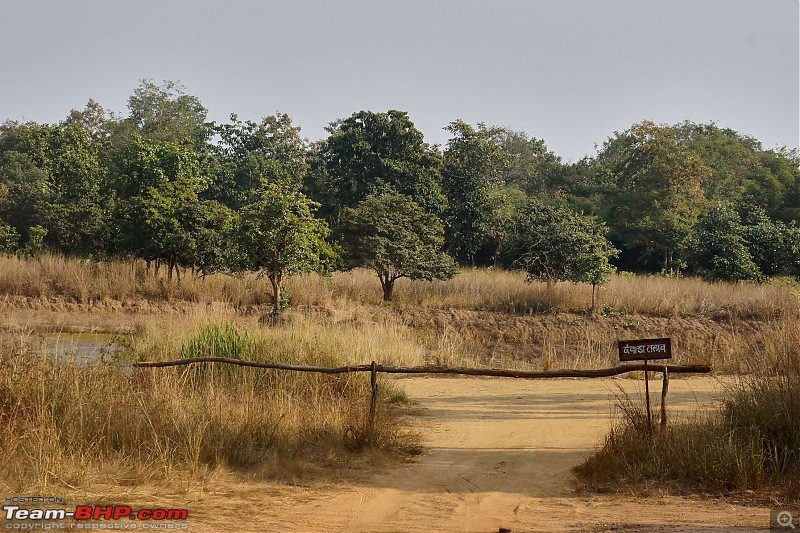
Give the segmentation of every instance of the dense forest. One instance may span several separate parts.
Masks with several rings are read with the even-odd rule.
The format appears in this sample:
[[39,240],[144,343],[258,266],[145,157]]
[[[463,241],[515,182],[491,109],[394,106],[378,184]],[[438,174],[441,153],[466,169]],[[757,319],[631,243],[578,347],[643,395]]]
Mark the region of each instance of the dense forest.
[[800,160],[797,151],[764,149],[757,139],[712,123],[665,125],[644,121],[611,135],[591,158],[565,163],[539,139],[509,129],[455,120],[446,127],[451,137],[444,147],[427,144],[405,111],[358,112],[329,124],[327,139],[309,143],[287,115],[278,113],[257,122],[241,120],[234,114],[226,124],[209,123],[204,105],[177,83],[142,81],[128,100],[128,116],[115,116],[93,100],[57,124],[6,121],[0,128],[0,251],[32,257],[47,251],[96,260],[118,257],[139,258],[151,268],[166,268],[169,278],[215,272],[259,271],[272,282],[276,312],[280,306],[282,279],[295,273],[367,267],[379,274],[387,301],[396,278],[445,279],[455,273],[456,265],[495,265],[526,270],[532,279],[602,284],[614,270],[697,275],[709,280],[762,281],[771,276],[800,275]]

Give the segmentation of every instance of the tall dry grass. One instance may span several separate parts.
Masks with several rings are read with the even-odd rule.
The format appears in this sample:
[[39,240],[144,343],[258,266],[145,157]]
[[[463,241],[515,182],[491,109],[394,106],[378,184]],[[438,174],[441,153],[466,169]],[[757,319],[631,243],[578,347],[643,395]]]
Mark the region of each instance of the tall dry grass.
[[[366,422],[370,395],[368,374],[326,375],[236,368],[203,372],[194,367],[137,370],[129,366],[101,363],[81,365],[30,352],[30,344],[6,338],[0,346],[0,438],[0,487],[9,492],[83,486],[99,481],[131,486],[153,480],[184,480],[203,475],[218,467],[274,476],[298,475],[287,464],[341,462],[348,452],[370,447],[397,449],[409,446],[408,435],[399,431],[399,422],[384,403],[398,392],[383,385],[376,424],[370,433]],[[207,326],[188,333],[181,342],[184,355],[211,353],[258,359],[267,339],[254,339],[231,326]],[[329,359],[326,364],[340,363]]]
[[650,427],[643,409],[626,398],[621,401],[622,420],[613,428],[602,447],[575,471],[587,486],[596,490],[626,490],[631,487],[654,482],[681,490],[727,493],[758,490],[763,496],[800,502],[800,390],[797,386],[800,376],[800,355],[794,348],[772,366],[763,368],[756,374],[741,377],[736,384],[726,390],[719,408],[709,414],[688,420],[679,420],[663,430]]
[[[269,305],[271,289],[266,281],[254,275],[235,277],[220,274],[198,277],[185,272],[180,282],[169,284],[163,271],[158,275],[146,272],[144,263],[123,261],[91,262],[52,255],[45,255],[34,260],[0,256],[0,294],[10,297],[45,298],[61,297],[83,303],[96,303],[108,300],[127,301],[141,299],[159,301],[215,302],[228,304],[239,310]],[[598,309],[608,314],[634,314],[665,317],[700,316],[718,319],[752,319],[767,320],[785,316],[800,316],[800,292],[794,282],[777,280],[767,284],[708,283],[694,278],[667,278],[659,276],[617,275],[599,291]],[[399,280],[395,291],[396,304],[442,309],[468,309],[494,311],[521,315],[546,312],[585,312],[591,302],[591,288],[585,285],[526,283],[524,273],[487,269],[463,269],[453,280],[432,282]],[[343,302],[373,305],[381,305],[382,295],[377,277],[371,271],[358,270],[325,277],[312,274],[293,277],[285,282],[292,307],[328,307]]]
[[[311,275],[293,277],[286,282],[291,302],[278,324],[261,328],[257,319],[268,311],[269,286],[254,275],[238,278],[218,274],[200,278],[188,276],[170,286],[162,276],[146,275],[144,264],[117,262],[92,264],[51,255],[33,260],[0,257],[0,288],[5,330],[85,331],[90,330],[133,332],[121,340],[135,348],[142,358],[157,359],[175,358],[187,333],[207,324],[235,323],[258,337],[272,356],[286,360],[335,356],[353,363],[441,364],[547,370],[566,367],[595,368],[616,364],[616,339],[669,336],[675,344],[675,363],[711,363],[719,372],[748,372],[775,359],[782,347],[796,342],[800,326],[797,285],[783,280],[764,285],[711,283],[685,278],[616,276],[601,292],[597,314],[586,314],[590,288],[581,285],[526,283],[522,273],[482,269],[464,269],[454,280],[439,282],[399,280],[393,305],[384,305],[377,277],[365,269],[326,277]],[[84,298],[84,303],[64,302]]]

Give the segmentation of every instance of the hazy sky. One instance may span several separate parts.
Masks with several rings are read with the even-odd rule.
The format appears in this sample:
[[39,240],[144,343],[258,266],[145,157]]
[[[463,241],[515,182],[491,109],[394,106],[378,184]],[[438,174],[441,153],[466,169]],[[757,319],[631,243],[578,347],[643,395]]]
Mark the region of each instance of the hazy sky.
[[577,160],[614,133],[646,118],[660,122],[711,121],[757,137],[768,147],[798,147],[800,82],[799,0],[653,0],[337,1],[125,0],[67,1],[1,0],[0,7],[0,119],[54,122],[63,119],[72,108],[82,108],[90,97],[117,113],[127,113],[126,102],[141,78],[181,81],[188,93],[199,97],[215,121],[225,121],[233,111],[243,119],[257,120],[276,111],[288,113],[309,139],[324,138],[327,123],[360,110],[405,109],[429,142],[444,144],[448,134],[441,129],[454,119],[508,126],[545,140],[550,148],[566,159]]

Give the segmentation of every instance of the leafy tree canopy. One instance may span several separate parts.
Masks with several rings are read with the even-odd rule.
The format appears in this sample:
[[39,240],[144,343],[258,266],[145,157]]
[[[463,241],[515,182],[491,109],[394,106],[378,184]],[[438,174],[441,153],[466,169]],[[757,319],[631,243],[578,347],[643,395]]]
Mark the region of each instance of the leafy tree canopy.
[[308,186],[314,196],[329,204],[334,216],[339,209],[356,205],[370,195],[391,192],[409,196],[425,210],[432,213],[440,213],[446,204],[441,189],[441,156],[437,150],[424,142],[423,134],[416,128],[406,112],[391,110],[385,113],[360,111],[347,118],[336,121],[327,128],[330,135],[316,150],[321,164],[316,165],[316,173]]
[[146,137],[190,147],[202,151],[208,137],[207,118],[207,111],[197,97],[186,94],[184,86],[172,81],[165,81],[160,87],[150,80],[143,79],[128,100],[129,116],[126,122]]
[[505,187],[504,175],[508,162],[508,154],[503,150],[502,140],[506,132],[501,128],[489,127],[481,123],[474,127],[458,119],[445,128],[452,134],[444,153],[443,185],[448,201],[444,216],[447,250],[460,261],[475,264],[479,251],[485,248],[492,250],[491,228],[498,226],[498,220],[505,212],[505,203],[496,201],[502,197],[501,190]]
[[742,235],[743,230],[739,216],[729,204],[718,204],[711,208],[699,221],[692,240],[692,265],[695,271],[708,281],[726,280],[730,281],[761,280],[762,273],[751,257]]
[[305,141],[300,135],[300,128],[293,126],[290,117],[284,114],[279,113],[265,118],[259,123],[249,121],[241,122],[236,115],[232,115],[230,124],[215,125],[214,131],[219,137],[219,142],[216,148],[216,164],[214,170],[214,182],[210,191],[212,197],[218,199],[230,207],[238,209],[247,202],[249,193],[261,186],[262,180],[278,184],[288,189],[300,189],[308,169],[308,148]]
[[513,223],[505,256],[508,265],[524,269],[529,279],[547,282],[568,281],[575,283],[587,283],[593,286],[592,308],[594,308],[594,287],[605,284],[615,270],[609,261],[619,253],[606,238],[607,228],[602,222],[593,217],[582,215],[560,205],[549,205],[533,198],[526,206],[518,211]]
[[503,151],[507,154],[507,164],[504,169],[504,180],[506,185],[518,188],[530,196],[545,193],[551,194],[562,187],[561,178],[564,172],[564,167],[561,162],[561,158],[547,148],[544,140],[528,136],[525,132],[517,132],[505,129],[500,135],[500,139]]
[[638,246],[651,253],[663,254],[663,268],[669,272],[677,271],[679,264],[674,259],[674,254],[681,250],[703,209],[704,201],[702,186],[710,171],[694,151],[679,145],[669,127],[644,120],[622,133],[617,133],[605,143],[598,157],[599,163],[612,177],[613,187],[609,194],[612,206],[609,221],[616,234],[628,245]]

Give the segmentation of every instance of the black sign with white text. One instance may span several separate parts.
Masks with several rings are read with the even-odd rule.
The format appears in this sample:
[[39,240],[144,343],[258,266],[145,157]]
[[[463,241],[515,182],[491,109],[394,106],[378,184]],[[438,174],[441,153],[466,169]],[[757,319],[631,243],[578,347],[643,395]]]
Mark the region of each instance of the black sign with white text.
[[620,361],[651,360],[660,359],[670,359],[672,356],[670,338],[660,338],[656,339],[626,340],[618,340],[619,357]]

